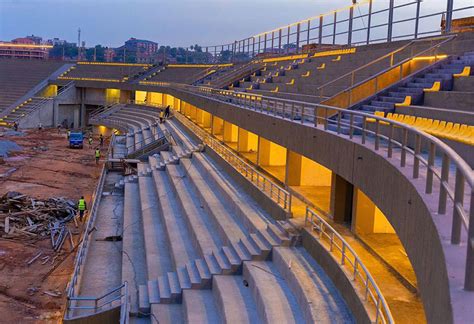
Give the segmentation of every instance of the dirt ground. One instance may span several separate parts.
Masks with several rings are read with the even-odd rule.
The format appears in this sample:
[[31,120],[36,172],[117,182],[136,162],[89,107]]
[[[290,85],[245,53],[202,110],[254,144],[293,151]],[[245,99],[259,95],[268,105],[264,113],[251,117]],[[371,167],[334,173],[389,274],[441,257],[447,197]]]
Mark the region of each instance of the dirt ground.
[[[0,323],[60,323],[65,304],[65,289],[72,273],[76,249],[72,249],[70,242],[65,242],[61,251],[57,254],[52,250],[50,237],[35,242],[0,238]],[[76,201],[84,195],[90,207],[90,200],[100,173],[100,165],[95,165],[94,150],[85,143],[84,149],[68,149],[66,133],[58,134],[56,129],[26,131],[24,136],[5,135],[0,129],[0,140],[10,140],[21,146],[22,150],[10,153],[8,158],[0,159],[0,196],[9,191],[15,191],[40,199],[46,199],[52,197],[63,197]],[[75,246],[79,242],[82,224],[77,227],[71,222],[70,227],[73,234]],[[40,258],[28,266],[27,262],[40,252],[45,256],[50,256],[50,261],[43,264]],[[94,139],[94,144],[98,145],[98,140]]]

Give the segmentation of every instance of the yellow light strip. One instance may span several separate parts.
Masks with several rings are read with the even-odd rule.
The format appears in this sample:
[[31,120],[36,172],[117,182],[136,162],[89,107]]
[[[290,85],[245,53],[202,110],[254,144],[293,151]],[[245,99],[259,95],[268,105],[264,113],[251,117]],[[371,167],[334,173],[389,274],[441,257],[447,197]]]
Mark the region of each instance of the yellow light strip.
[[366,4],[370,2],[370,0],[362,0],[358,3],[354,4],[341,8],[322,14],[304,19],[297,22],[292,23],[285,26],[279,27],[269,31],[260,33],[249,38],[258,38],[259,36],[263,36],[266,34],[270,34],[274,32],[292,27],[302,23],[306,23],[309,21],[313,20],[318,19],[325,16],[332,15],[336,12],[339,12],[347,10],[351,8],[355,8],[362,5]]
[[270,58],[264,59],[263,58],[261,62],[266,63],[283,61],[299,59],[303,59],[308,57],[308,54],[298,54],[300,55],[295,55],[280,57]]
[[202,68],[221,67],[229,67],[233,66],[233,63],[228,63],[230,64],[219,64],[215,65],[211,64],[168,64],[167,67],[178,68]]
[[122,63],[104,62],[94,62],[84,61],[80,61],[76,63],[79,65],[97,65],[116,66],[135,66],[146,67],[150,67],[153,65],[149,64],[131,63]]
[[27,44],[23,44],[5,43],[0,43],[0,47],[16,47],[33,48],[44,48],[42,49],[49,48],[53,48],[53,46],[51,45],[45,45]]
[[58,79],[70,80],[83,81],[92,81],[111,82],[124,82],[124,81],[116,79],[109,79],[93,78],[75,77],[58,77]]
[[144,85],[154,85],[163,86],[168,85],[170,84],[166,82],[162,82],[146,81],[139,81],[139,84]]
[[355,48],[343,49],[334,50],[319,52],[317,52],[310,57],[321,57],[328,56],[339,55],[352,54],[356,52],[356,48],[354,47]]
[[444,55],[428,56],[424,56],[412,58],[413,61],[424,60],[430,60],[439,59],[443,59],[447,57],[447,55],[446,55],[442,54]]

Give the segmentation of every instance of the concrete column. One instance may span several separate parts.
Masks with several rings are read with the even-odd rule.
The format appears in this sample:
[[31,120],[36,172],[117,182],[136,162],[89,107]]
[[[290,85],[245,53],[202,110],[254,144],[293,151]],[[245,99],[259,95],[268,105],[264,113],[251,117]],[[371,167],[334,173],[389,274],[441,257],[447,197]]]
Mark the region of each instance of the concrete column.
[[81,102],[80,109],[78,113],[79,114],[77,120],[76,119],[76,113],[75,116],[74,121],[74,125],[76,128],[85,126],[87,122],[86,121],[86,112],[85,101],[86,89],[84,88],[82,88],[81,97]]
[[214,116],[213,119],[213,128],[212,126],[213,135],[222,135],[223,131],[223,121],[221,118],[217,117]]
[[331,192],[331,197],[330,210],[334,221],[340,223],[350,223],[352,220],[352,212],[353,196],[354,186],[349,182],[337,174],[333,173],[332,177]]
[[256,152],[258,149],[258,137],[257,135],[246,130],[242,128],[238,128],[238,144],[237,148],[239,152],[241,152],[246,153],[251,151]]
[[258,161],[259,165],[266,166],[286,166],[286,148],[272,142],[262,137],[259,137],[258,157]]
[[286,171],[286,176],[285,183],[290,186],[299,186],[330,187],[332,183],[332,171],[312,160],[293,151],[287,150]]
[[232,143],[233,142],[237,142],[238,140],[238,127],[235,125],[231,123],[224,121],[223,128],[223,141]]
[[395,233],[393,228],[385,216],[375,204],[360,190],[356,189],[354,193],[353,206],[353,215],[352,228],[358,234],[387,233]]
[[59,123],[59,104],[57,100],[55,98],[53,101],[53,116],[52,120],[53,124],[53,127],[56,127]]

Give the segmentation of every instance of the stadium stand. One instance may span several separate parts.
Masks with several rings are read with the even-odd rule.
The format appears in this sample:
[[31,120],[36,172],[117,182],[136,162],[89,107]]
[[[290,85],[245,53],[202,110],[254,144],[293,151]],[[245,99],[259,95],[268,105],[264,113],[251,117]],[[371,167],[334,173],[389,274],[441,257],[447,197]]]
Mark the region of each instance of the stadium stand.
[[[109,290],[119,284],[119,279],[104,281],[99,285],[92,284],[99,278],[93,273],[101,267],[109,265],[109,278],[121,278],[131,283],[131,313],[136,314],[149,314],[160,322],[176,321],[181,322],[231,322],[250,321],[254,323],[282,320],[286,322],[354,322],[351,313],[333,285],[314,259],[302,248],[287,247],[293,238],[229,177],[225,175],[207,154],[196,150],[198,143],[186,134],[180,125],[172,120],[157,125],[158,109],[120,105],[97,117],[96,122],[113,121],[128,122],[135,136],[152,124],[157,133],[170,132],[173,137],[172,149],[149,157],[147,161],[138,164],[138,175],[115,181],[124,187],[123,202],[123,249],[125,253],[115,267],[110,266],[113,260],[121,257],[116,251],[110,250],[110,255],[85,265],[83,279],[79,288],[82,295],[92,295]],[[103,237],[108,231],[102,223],[94,237]],[[298,275],[286,268],[289,262]],[[92,240],[91,250],[98,250],[93,245],[99,245]],[[114,204],[120,205],[119,201],[115,197]],[[247,290],[247,284],[255,288]]]
[[209,68],[213,66],[211,65],[175,64],[170,64],[161,69],[155,73],[140,81],[141,84],[150,85],[159,82],[170,82],[190,84],[199,79],[200,79],[200,74],[207,70]]
[[47,62],[31,60],[24,60],[2,59],[0,61],[0,111],[3,111],[25,95],[42,81],[46,80],[54,72],[65,64],[62,62]]
[[140,76],[146,73],[147,70],[153,66],[149,64],[117,63],[89,62],[77,62],[77,64],[57,78],[63,80],[78,80],[91,81],[114,82],[123,82]]

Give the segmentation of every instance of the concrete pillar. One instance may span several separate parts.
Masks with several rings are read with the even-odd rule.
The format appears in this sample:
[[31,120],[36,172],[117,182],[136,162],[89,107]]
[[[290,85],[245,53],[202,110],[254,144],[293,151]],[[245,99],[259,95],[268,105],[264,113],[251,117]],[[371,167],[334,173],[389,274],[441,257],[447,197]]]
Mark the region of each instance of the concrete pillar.
[[60,123],[59,118],[59,104],[57,100],[55,99],[54,98],[53,105],[53,120],[52,118],[53,126],[55,127]]
[[214,116],[213,115],[212,134],[215,135],[222,135],[223,133],[223,127],[224,122],[221,118]]
[[238,140],[238,127],[235,125],[226,121],[224,121],[223,128],[223,141],[226,142],[237,142]]
[[286,166],[286,148],[285,148],[262,137],[259,137],[258,157],[258,161],[259,165],[264,166]]
[[332,174],[331,193],[331,199],[330,210],[334,221],[340,223],[351,223],[352,219],[352,212],[353,196],[354,186],[349,182],[340,176],[335,173]]
[[238,144],[237,148],[239,152],[245,152],[243,153],[252,152],[256,152],[258,149],[258,137],[257,135],[246,130],[242,128],[238,128]]
[[289,186],[321,186],[327,187],[331,186],[332,180],[332,171],[314,161],[288,149],[287,151],[286,174],[285,183]]
[[145,91],[135,91],[135,99],[134,99],[135,101],[140,103],[141,102],[145,102],[147,97],[147,92]]
[[393,228],[385,216],[375,204],[360,190],[356,189],[354,192],[353,207],[353,230],[358,234],[387,233],[395,233]]
[[211,128],[211,114],[203,110],[201,110],[202,114],[202,126],[207,129]]
[[87,122],[86,119],[86,111],[85,102],[86,92],[86,88],[82,88],[81,95],[81,104],[79,109],[77,119],[76,116],[76,112],[74,115],[74,126],[75,128],[85,126]]

